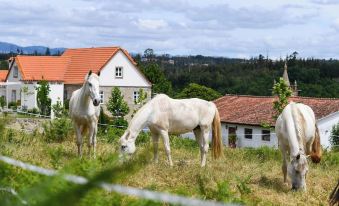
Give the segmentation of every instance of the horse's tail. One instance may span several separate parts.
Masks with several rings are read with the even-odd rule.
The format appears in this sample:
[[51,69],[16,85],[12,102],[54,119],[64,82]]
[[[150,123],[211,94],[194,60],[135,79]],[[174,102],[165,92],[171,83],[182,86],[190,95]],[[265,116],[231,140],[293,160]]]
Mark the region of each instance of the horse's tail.
[[215,159],[219,158],[222,154],[222,141],[221,136],[222,138],[221,131],[221,126],[219,113],[217,108],[215,108],[215,113],[212,125],[212,157]]
[[319,163],[321,159],[322,153],[322,148],[320,142],[320,137],[319,130],[316,124],[315,125],[315,136],[314,140],[312,144],[312,149],[311,156],[310,154],[313,163]]
[[291,105],[292,116],[295,128],[296,136],[297,134],[297,139],[299,144],[299,148],[305,149],[304,138],[305,140],[305,134],[304,130],[305,124],[305,120],[303,116],[298,108],[296,103],[292,102]]

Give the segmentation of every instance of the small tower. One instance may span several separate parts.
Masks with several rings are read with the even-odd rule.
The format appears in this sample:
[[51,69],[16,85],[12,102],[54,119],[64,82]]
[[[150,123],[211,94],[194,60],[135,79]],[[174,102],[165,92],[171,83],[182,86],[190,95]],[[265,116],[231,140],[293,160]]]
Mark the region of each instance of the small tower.
[[283,78],[284,80],[288,87],[289,85],[290,89],[291,87],[288,74],[287,69],[287,64],[286,61],[284,67]]
[[292,96],[298,96],[298,93],[297,82],[295,79],[294,84],[295,85],[291,85],[289,79],[287,68],[287,64],[285,61],[283,76],[283,78],[288,87],[292,90]]

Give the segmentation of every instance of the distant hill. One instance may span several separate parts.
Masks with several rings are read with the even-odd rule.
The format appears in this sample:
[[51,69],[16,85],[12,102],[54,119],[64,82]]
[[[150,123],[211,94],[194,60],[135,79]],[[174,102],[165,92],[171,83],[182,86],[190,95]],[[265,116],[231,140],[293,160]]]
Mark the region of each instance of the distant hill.
[[[18,53],[23,52],[23,54],[35,54],[33,53],[41,54],[45,54],[46,50],[49,47],[41,46],[29,46],[25,47],[19,46],[18,45],[5,42],[0,42],[0,53],[9,53],[13,52],[14,53]],[[64,52],[66,48],[50,48],[50,52],[52,56],[53,55]]]

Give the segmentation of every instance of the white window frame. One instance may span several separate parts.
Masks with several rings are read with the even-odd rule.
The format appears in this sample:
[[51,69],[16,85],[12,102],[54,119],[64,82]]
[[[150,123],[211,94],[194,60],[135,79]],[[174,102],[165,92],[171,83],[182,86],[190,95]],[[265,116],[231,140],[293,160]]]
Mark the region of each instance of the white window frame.
[[122,66],[119,66],[115,67],[115,78],[123,78],[123,67]]
[[[11,95],[11,100],[12,102],[16,102],[17,100],[17,91],[16,90],[12,90]],[[13,99],[13,97],[14,97],[14,98]]]
[[[133,93],[133,97],[134,103],[138,100],[139,96],[139,91],[134,91]],[[139,102],[138,104],[140,104]]]
[[13,78],[18,78],[18,67],[16,66],[14,66],[13,74]]
[[104,91],[99,91],[100,100],[100,104],[104,104]]

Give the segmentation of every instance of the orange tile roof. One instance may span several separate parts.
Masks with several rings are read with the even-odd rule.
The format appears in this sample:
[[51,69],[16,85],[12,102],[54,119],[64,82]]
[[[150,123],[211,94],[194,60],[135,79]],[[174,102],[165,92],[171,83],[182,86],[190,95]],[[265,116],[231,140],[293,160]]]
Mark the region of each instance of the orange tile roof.
[[[272,106],[274,101],[276,97],[270,97],[238,95],[226,95],[214,101],[219,111],[221,120],[222,122],[238,124],[255,125],[260,125],[264,123],[267,123],[274,127],[275,121],[271,118],[274,113]],[[291,97],[289,101],[299,102],[310,106],[313,110],[317,119],[320,119],[327,116],[331,114],[339,111],[339,99],[331,98],[324,98],[302,97]]]
[[8,72],[8,70],[0,70],[0,82],[4,82],[6,79]]
[[22,80],[28,81],[32,81],[44,79],[50,81],[63,81],[65,71],[68,64],[69,60],[68,58],[61,58],[57,56],[24,56],[18,55],[20,56],[15,57],[15,61],[17,62],[18,68],[22,76]]
[[119,47],[99,47],[97,48],[90,48],[68,49],[64,52],[62,56],[18,56],[14,58],[22,75],[22,80],[26,81],[41,80],[43,76],[44,80],[55,81],[62,81],[66,84],[79,84],[83,83],[84,77],[89,70],[91,70],[97,74],[118,51],[122,51],[132,63],[132,64],[137,65],[133,59],[128,53],[127,51]]

